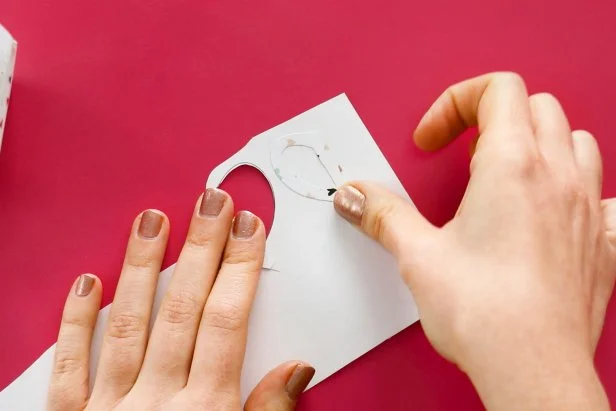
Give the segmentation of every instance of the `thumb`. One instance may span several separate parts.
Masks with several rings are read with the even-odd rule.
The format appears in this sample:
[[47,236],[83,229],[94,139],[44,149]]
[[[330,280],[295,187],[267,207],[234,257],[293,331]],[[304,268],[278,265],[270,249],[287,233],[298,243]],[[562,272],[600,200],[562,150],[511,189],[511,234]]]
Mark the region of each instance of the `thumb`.
[[395,194],[375,184],[366,182],[354,182],[340,187],[334,196],[334,206],[337,212],[343,217],[360,228],[363,232],[380,243],[397,258],[415,244],[426,237],[435,233],[437,229],[423,217],[419,211],[412,204]]
[[420,255],[420,251],[434,235],[439,230],[424,218],[414,205],[395,194],[375,184],[366,182],[354,182],[340,187],[334,196],[334,207],[339,214],[350,222],[357,226],[366,234],[380,243],[402,264],[408,263],[409,259],[413,260],[413,255]]
[[315,369],[309,365],[301,362],[294,361],[285,363],[270,371],[259,383],[252,392],[248,398],[244,408],[245,411],[290,411],[294,410],[298,399],[312,379],[315,373]]

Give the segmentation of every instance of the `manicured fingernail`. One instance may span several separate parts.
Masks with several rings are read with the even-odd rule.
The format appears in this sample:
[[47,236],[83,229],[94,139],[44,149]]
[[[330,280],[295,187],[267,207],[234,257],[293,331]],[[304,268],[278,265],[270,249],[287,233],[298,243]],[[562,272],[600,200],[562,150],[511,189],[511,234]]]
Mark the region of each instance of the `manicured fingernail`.
[[75,295],[82,297],[89,295],[95,283],[95,278],[91,276],[85,274],[80,276],[77,282],[75,289]]
[[219,215],[225,203],[226,199],[225,193],[220,190],[212,188],[208,188],[203,195],[199,211],[200,216],[205,216],[214,217]]
[[163,216],[157,212],[150,210],[146,210],[142,215],[141,221],[138,229],[138,233],[140,237],[148,239],[152,239],[157,237],[161,230],[163,222]]
[[365,203],[365,196],[357,189],[351,186],[343,186],[335,193],[334,202],[334,206],[337,212],[343,217],[352,223],[357,225],[361,224]]
[[298,364],[292,374],[288,381],[286,386],[286,390],[289,396],[293,400],[297,400],[299,396],[303,393],[315,374],[315,369],[308,365],[302,364]]
[[232,231],[233,237],[240,239],[247,239],[252,237],[255,233],[258,227],[258,218],[253,214],[247,211],[240,211],[235,217],[233,224]]

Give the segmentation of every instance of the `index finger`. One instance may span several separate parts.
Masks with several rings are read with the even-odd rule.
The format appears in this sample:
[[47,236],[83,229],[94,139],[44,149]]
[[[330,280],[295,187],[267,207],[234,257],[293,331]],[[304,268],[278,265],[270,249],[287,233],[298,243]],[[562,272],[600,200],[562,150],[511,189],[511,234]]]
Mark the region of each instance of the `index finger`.
[[[480,136],[488,129],[502,130],[504,133],[492,133],[492,135],[514,135],[522,143],[530,141],[533,135],[527,89],[522,78],[514,73],[498,72],[484,75],[461,82],[449,87],[444,93],[439,96],[421,120],[414,134],[415,142],[419,148],[430,151],[437,150],[447,145],[468,128],[478,126]],[[488,143],[484,140],[482,144]]]

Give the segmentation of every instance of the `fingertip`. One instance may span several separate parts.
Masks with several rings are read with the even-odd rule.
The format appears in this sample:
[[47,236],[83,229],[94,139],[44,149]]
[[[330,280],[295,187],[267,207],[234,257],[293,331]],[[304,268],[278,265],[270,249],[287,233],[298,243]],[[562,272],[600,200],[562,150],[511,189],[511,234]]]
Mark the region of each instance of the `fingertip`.
[[248,411],[254,411],[266,409],[293,410],[299,398],[309,385],[313,379],[315,374],[315,368],[303,361],[288,361],[271,370],[258,384],[248,398],[245,409]]
[[418,125],[413,136],[416,146],[422,150],[430,152],[439,150],[447,145],[458,136],[467,128],[473,125],[474,119],[467,119],[463,113],[465,108],[461,107],[452,88],[449,88],[436,99],[432,105],[424,115]]
[[78,276],[75,280],[73,286],[74,294],[79,297],[86,297],[94,292],[101,291],[102,289],[102,284],[100,280],[96,275],[90,273],[86,273]]
[[234,239],[247,240],[261,237],[265,235],[265,229],[263,221],[258,216],[251,212],[246,210],[241,210],[234,216],[232,227],[232,236]]
[[351,182],[341,187],[337,192],[338,196],[334,199],[336,210],[343,218],[355,225],[365,234],[378,242],[396,258],[410,258],[415,246],[424,249],[438,229],[431,224],[408,199],[377,184],[369,182],[363,181],[359,182]]
[[285,388],[286,391],[292,401],[297,401],[299,397],[306,389],[312,380],[316,372],[315,368],[308,364],[307,363],[299,362],[294,367],[287,381]]
[[234,206],[231,196],[223,190],[218,188],[206,188],[204,192],[199,195],[195,207],[195,216],[214,218],[224,214],[232,214]]
[[[335,210],[344,218],[348,221],[358,226],[361,226],[362,219],[364,211],[366,198],[362,191],[352,184],[345,184],[336,191],[333,201]],[[354,184],[358,185],[360,184],[356,183]]]
[[435,124],[434,113],[438,108],[440,96],[425,113],[420,120],[413,134],[413,140],[415,145],[421,150],[430,152],[438,150],[439,145],[435,143],[434,138],[435,131],[438,132],[435,128]]
[[100,307],[100,302],[102,298],[102,283],[97,275],[90,273],[85,273],[77,276],[74,280],[64,308],[65,312],[80,312],[83,314],[97,312]]
[[165,213],[158,209],[150,208],[142,211],[137,217],[138,219],[142,218],[141,219],[150,214],[155,214],[161,217],[165,220],[167,220],[167,217]]
[[420,127],[422,125],[420,124],[413,134],[412,138],[415,145],[419,150],[427,152],[432,152],[438,150],[431,143],[430,138],[426,134],[424,127]]
[[448,88],[438,97],[419,123],[414,134],[414,141],[419,148],[428,151],[434,151],[446,146],[468,128],[478,126],[481,134],[491,125],[503,131],[493,134],[500,139],[502,134],[511,133],[515,130],[521,129],[525,138],[529,141],[531,133],[526,132],[530,129],[530,116],[528,102],[528,96],[523,79],[515,73],[497,72],[476,77],[453,85]]
[[133,231],[140,239],[149,240],[154,240],[161,237],[166,237],[169,231],[170,224],[168,218],[165,213],[157,209],[146,209],[136,217],[133,223]]
[[412,137],[415,144],[419,149],[425,150],[426,148],[424,136],[424,132],[426,124],[429,123],[429,118],[431,111],[432,107],[430,107],[423,115],[419,121],[413,133]]

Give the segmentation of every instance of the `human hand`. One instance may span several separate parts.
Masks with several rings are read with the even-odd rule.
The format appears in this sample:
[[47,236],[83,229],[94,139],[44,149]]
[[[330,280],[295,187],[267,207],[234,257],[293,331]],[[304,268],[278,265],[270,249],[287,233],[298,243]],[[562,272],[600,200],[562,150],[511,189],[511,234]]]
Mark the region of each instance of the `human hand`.
[[593,359],[616,276],[616,199],[601,201],[602,167],[598,146],[592,135],[583,131],[571,131],[566,116],[557,100],[549,94],[528,95],[523,80],[515,74],[495,72],[454,85],[438,98],[419,124],[414,136],[417,145],[424,150],[436,150],[446,145],[467,128],[478,125],[479,136],[470,165],[471,178],[456,216],[442,228],[435,228],[404,200],[372,184],[360,182],[344,186],[335,195],[335,207],[340,213],[386,247],[397,259],[402,274],[414,295],[426,335],[439,353],[456,364],[469,375],[488,409],[592,409],[607,408],[607,400],[594,370]]
[[[49,389],[48,409],[65,411],[82,410],[240,410],[240,377],[246,342],[248,319],[262,265],[265,243],[265,230],[261,220],[249,212],[241,211],[233,218],[233,204],[231,198],[220,190],[208,189],[195,207],[187,238],[150,335],[148,330],[157,281],[169,233],[169,221],[160,211],[148,210],[137,217],[132,227],[123,267],[110,314],[92,394],[88,394],[90,345],[102,295],[101,281],[93,275],[84,274],[75,281],[66,302],[56,349],[53,373]],[[268,374],[253,391],[246,403],[245,410],[286,411],[293,410],[299,396],[314,375],[314,368],[296,361],[283,364]]]

